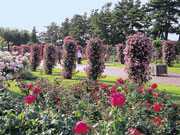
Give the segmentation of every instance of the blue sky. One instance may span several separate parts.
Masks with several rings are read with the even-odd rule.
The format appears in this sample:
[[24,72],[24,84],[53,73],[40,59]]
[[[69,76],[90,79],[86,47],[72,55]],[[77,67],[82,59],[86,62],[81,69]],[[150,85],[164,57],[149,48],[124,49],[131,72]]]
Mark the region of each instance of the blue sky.
[[[37,31],[39,32],[47,30],[43,27],[48,25],[52,22],[56,22],[59,25],[64,21],[66,17],[71,18],[75,14],[84,14],[85,12],[90,13],[92,9],[100,9],[104,4],[108,2],[112,2],[114,4],[118,2],[118,0],[0,0],[0,6],[1,4],[0,11],[0,27],[8,27],[13,29],[17,28],[22,30],[23,29],[27,30],[31,32],[34,25],[35,26],[36,26]],[[142,3],[145,3],[149,0],[141,0]]]

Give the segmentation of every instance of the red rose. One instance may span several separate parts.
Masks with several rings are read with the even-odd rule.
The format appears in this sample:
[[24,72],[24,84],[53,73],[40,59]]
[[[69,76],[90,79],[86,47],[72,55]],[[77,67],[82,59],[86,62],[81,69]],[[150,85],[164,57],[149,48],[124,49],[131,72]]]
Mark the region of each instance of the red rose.
[[101,84],[101,89],[103,89],[103,90],[109,87],[107,84]]
[[153,122],[157,124],[161,124],[160,125],[164,124],[164,121],[160,118],[155,118],[151,120],[153,121]]
[[125,83],[123,82],[125,81],[121,78],[118,78],[117,81],[118,82],[121,84]]
[[131,128],[129,130],[129,134],[132,135],[140,135],[140,132],[138,130]]
[[150,88],[149,87],[148,91],[151,95],[152,93],[152,89]]
[[41,92],[40,88],[37,87],[32,90],[32,91],[36,93],[36,95],[40,94],[40,90]]
[[31,84],[29,84],[28,87],[29,91],[30,89],[31,91],[34,86]]
[[75,128],[72,130],[74,130],[74,134],[87,134],[88,132],[89,127],[87,125],[85,122],[77,122]]
[[117,93],[112,93],[110,96],[110,101],[111,103],[114,107],[119,106],[123,106],[125,102],[125,96],[119,92],[115,92]]
[[111,95],[112,93],[116,93],[116,86],[112,86],[110,90]]
[[148,103],[146,104],[148,108],[151,108],[151,105]]
[[160,112],[158,111],[162,108],[162,104],[158,103],[160,104],[155,104],[153,108],[155,112]]
[[35,101],[35,97],[32,93],[31,95],[25,97],[26,103],[30,104]]
[[152,90],[153,89],[157,88],[157,84],[155,83],[151,85]]
[[127,89],[124,90],[124,91],[127,95],[129,93]]
[[138,89],[139,94],[142,94],[143,92],[143,90],[145,90],[143,86],[140,86]]

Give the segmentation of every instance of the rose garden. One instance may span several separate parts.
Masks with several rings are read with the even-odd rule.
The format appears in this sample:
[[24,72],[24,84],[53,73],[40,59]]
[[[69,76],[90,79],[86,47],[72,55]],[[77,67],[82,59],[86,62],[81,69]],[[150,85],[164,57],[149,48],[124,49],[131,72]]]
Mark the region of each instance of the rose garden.
[[[110,79],[114,84],[108,83],[108,76],[103,75],[105,67],[105,55],[108,55],[107,47],[103,44],[101,40],[97,38],[88,41],[85,52],[84,62],[88,62],[83,72],[76,71],[76,66],[78,46],[75,40],[71,36],[65,37],[62,52],[62,59],[61,68],[54,68],[57,64],[57,52],[58,48],[53,44],[37,45],[39,44],[15,46],[11,46],[11,52],[0,52],[0,108],[0,134],[59,134],[68,135],[72,134],[117,135],[123,135],[127,134],[138,135],[174,135],[179,134],[180,124],[180,109],[179,105],[180,101],[178,98],[173,98],[170,91],[159,89],[158,86],[163,84],[149,83],[151,79],[149,66],[154,55],[152,41],[141,33],[138,33],[127,37],[126,45],[117,45],[117,58],[121,63],[126,65],[124,72],[128,73],[128,78],[123,78],[119,77]],[[173,42],[168,41],[164,41],[162,48],[162,61],[168,65],[172,66],[176,54]]]
[[[93,1],[85,1],[81,0],[75,1],[62,1],[58,0],[50,1],[32,1],[15,0],[10,3],[6,1],[1,1],[0,42],[0,135],[180,135],[180,11],[180,0],[119,0],[114,3],[115,0]],[[94,9],[89,12],[86,11],[83,15],[75,14],[91,8],[96,8],[105,1],[108,2],[99,9]],[[43,26],[53,20],[59,20],[61,24],[54,22],[47,26]],[[34,26],[38,26],[39,33]],[[31,34],[28,28],[32,29]],[[44,27],[47,31],[42,31]]]

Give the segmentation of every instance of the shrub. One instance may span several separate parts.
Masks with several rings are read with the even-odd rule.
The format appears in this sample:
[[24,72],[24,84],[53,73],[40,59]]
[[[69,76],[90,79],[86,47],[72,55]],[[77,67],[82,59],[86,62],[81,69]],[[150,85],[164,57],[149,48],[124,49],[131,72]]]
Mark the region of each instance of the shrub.
[[117,58],[119,62],[120,60],[121,64],[124,64],[125,63],[124,59],[124,55],[123,52],[125,48],[125,45],[121,44],[119,44],[116,46],[117,54]]
[[150,40],[141,33],[137,33],[132,36],[128,36],[127,39],[126,43],[126,47],[124,51],[125,57],[126,66],[125,70],[128,74],[130,79],[134,82],[138,83],[142,83],[146,82],[150,80],[149,69],[149,65],[151,61],[152,55],[152,44]]
[[26,71],[24,70],[19,73],[17,78],[19,79],[28,80],[34,80],[38,78],[34,75],[34,74],[29,71]]
[[97,78],[101,76],[101,75],[104,71],[105,66],[104,62],[105,52],[105,48],[106,48],[103,44],[101,40],[97,38],[91,40],[89,40],[87,45],[86,48],[86,55],[88,62],[89,66],[85,68],[86,74],[88,79],[91,80],[97,80]]
[[180,41],[173,41],[173,43],[175,47],[176,56],[179,55],[180,55]]
[[30,46],[23,44],[19,47],[21,48],[21,55],[25,55],[26,53],[30,53]]
[[28,58],[24,56],[24,57],[20,55],[18,56],[13,56],[8,52],[1,52],[0,50],[0,82],[6,80],[13,79],[15,74],[19,72],[23,67],[24,61],[28,61],[26,59]]
[[162,51],[163,55],[162,59],[163,57],[163,62],[167,64],[168,66],[172,66],[172,63],[174,59],[175,61],[175,56],[176,58],[175,53],[175,48],[173,44],[173,42],[169,41],[164,41],[163,44]]
[[63,69],[62,74],[65,79],[70,79],[72,78],[72,74],[76,67],[77,55],[78,48],[77,44],[72,37],[68,36],[64,39],[63,50],[62,63]]
[[153,48],[155,49],[154,58],[155,56],[155,61],[157,64],[157,60],[160,59],[161,59],[162,55],[162,50],[161,52],[162,48],[162,43],[158,38],[157,40],[153,40],[152,42]]
[[31,49],[30,47],[31,51],[30,64],[30,66],[32,71],[36,71],[36,69],[39,65],[41,61],[40,52],[40,46],[38,44],[35,44],[31,45]]
[[21,54],[21,50],[19,46],[13,45],[12,48],[12,53],[13,55],[17,55]]
[[52,68],[56,65],[57,61],[57,52],[56,48],[54,44],[46,44],[44,48],[44,50],[43,55],[44,53],[43,58],[43,65],[45,72],[45,74],[52,74]]

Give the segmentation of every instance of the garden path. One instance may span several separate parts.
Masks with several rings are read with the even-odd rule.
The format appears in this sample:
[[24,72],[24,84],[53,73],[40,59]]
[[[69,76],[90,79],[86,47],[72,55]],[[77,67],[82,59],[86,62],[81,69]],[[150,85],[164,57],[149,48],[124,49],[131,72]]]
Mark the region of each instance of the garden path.
[[[174,73],[170,72],[169,71],[168,76],[151,76],[152,78],[151,82],[165,84],[180,86],[180,74],[178,73]],[[114,67],[106,66],[106,70],[105,68],[103,75],[118,77],[127,78],[128,76],[128,75],[124,70],[124,68]],[[77,64],[77,66],[76,70],[79,70],[81,72],[85,72],[84,69],[87,65],[85,64]],[[61,68],[61,67],[59,64],[55,67],[57,68]]]

